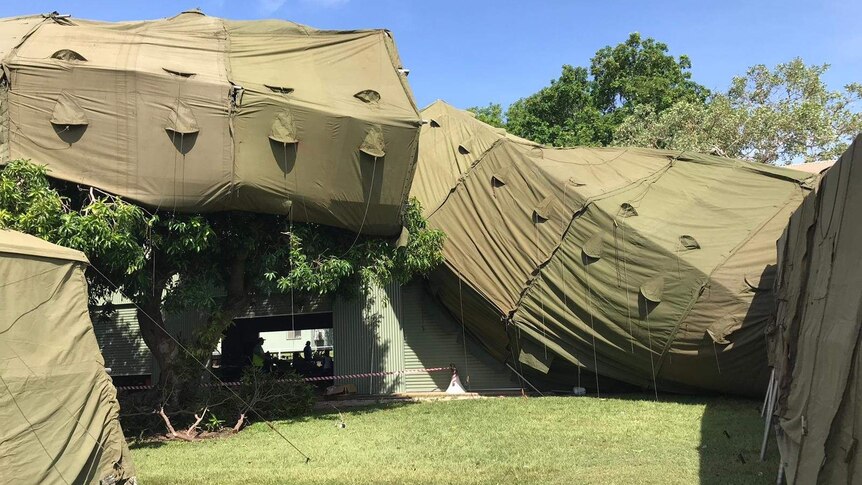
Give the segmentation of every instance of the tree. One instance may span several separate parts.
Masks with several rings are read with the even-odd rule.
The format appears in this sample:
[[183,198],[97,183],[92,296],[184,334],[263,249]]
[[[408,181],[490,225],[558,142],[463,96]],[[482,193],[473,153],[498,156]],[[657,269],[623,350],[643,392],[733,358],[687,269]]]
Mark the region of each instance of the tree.
[[495,127],[504,128],[505,124],[503,117],[502,106],[497,103],[491,103],[484,107],[480,107],[476,106],[467,108],[467,111],[472,112],[478,120]]
[[668,46],[649,38],[643,40],[639,33],[632,33],[627,41],[614,47],[606,46],[595,53],[589,69],[564,65],[560,77],[538,92],[512,104],[506,112],[507,129],[511,132],[538,142],[558,146],[585,145],[606,145],[611,143],[616,127],[639,106],[648,105],[658,113],[679,101],[702,102],[708,95],[707,89],[691,80],[691,63],[687,56],[674,57],[668,54]]
[[510,106],[506,113],[507,123],[506,128],[512,133],[537,142],[556,146],[593,145],[600,142],[606,129],[600,111],[594,106],[591,95],[591,85],[586,68],[564,65],[560,78],[551,81],[551,84],[532,95],[517,101]]
[[734,77],[729,89],[710,98],[705,105],[682,100],[660,113],[649,106],[642,106],[616,130],[615,144],[710,152],[761,162],[783,164],[795,161],[812,161],[837,158],[856,134],[862,131],[862,113],[853,107],[862,97],[862,84],[852,83],[837,91],[830,91],[822,80],[822,75],[829,69],[828,65],[807,66],[798,58],[770,69],[761,64],[749,68],[745,76]]
[[49,179],[47,168],[22,160],[13,161],[0,171],[0,227],[22,231],[84,252],[92,262],[88,274],[92,303],[101,302],[118,290],[136,304],[142,336],[162,370],[160,384],[167,387],[176,384],[183,359],[175,341],[164,331],[163,310],[200,310],[209,315],[206,325],[193,342],[187,342],[199,360],[205,360],[226,328],[253,300],[273,293],[293,291],[322,294],[396,280],[403,283],[415,275],[425,273],[442,261],[443,233],[428,228],[416,200],[405,207],[404,223],[409,235],[405,244],[397,245],[385,238],[361,236],[334,228],[312,224],[293,224],[291,216],[232,212],[209,214],[180,214],[167,211],[151,211],[99,190]]
[[709,94],[709,89],[691,80],[691,60],[685,55],[681,55],[678,59],[668,54],[668,46],[651,38],[643,40],[639,33],[631,33],[627,41],[614,47],[607,46],[597,51],[591,62],[590,73],[593,79],[592,86],[592,96],[595,105],[602,113],[609,114],[629,115],[637,106],[648,105],[660,112],[679,101],[703,102]]

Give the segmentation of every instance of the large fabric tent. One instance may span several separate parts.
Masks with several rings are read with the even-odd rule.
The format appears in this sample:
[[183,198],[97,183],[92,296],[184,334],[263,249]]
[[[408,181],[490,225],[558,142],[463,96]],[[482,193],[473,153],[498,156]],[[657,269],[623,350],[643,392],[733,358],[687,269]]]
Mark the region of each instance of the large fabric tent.
[[858,224],[857,213],[862,208],[862,137],[858,137],[835,165],[825,173],[816,192],[809,195],[794,214],[778,245],[779,272],[776,285],[778,307],[774,326],[770,326],[770,360],[775,371],[777,434],[783,469],[788,483],[862,483],[862,451],[859,446],[862,434],[862,323],[862,227]]
[[135,472],[118,418],[119,408],[114,387],[105,370],[88,312],[87,288],[84,273],[87,260],[82,253],[48,243],[37,238],[8,230],[0,230],[0,424],[0,484],[61,483],[133,483]]
[[48,166],[53,177],[97,187],[153,207],[184,211],[246,210],[293,215],[296,220],[331,225],[369,234],[393,235],[399,233],[401,214],[415,167],[420,121],[391,33],[384,30],[326,31],[280,20],[231,21],[190,11],[163,20],[111,23],[82,20],[53,15],[0,19],[0,60],[3,70],[0,86],[0,163],[23,157]]
[[677,391],[713,391],[746,394],[762,394],[767,376],[764,328],[773,312],[772,291],[775,257],[774,245],[793,210],[798,206],[816,178],[814,174],[700,154],[629,148],[543,148],[481,123],[467,113],[438,101],[422,112],[428,122],[421,135],[419,163],[413,194],[423,202],[431,226],[446,231],[445,265],[431,276],[431,287],[451,313],[497,357],[524,371],[558,382],[576,383],[581,369],[638,386]]

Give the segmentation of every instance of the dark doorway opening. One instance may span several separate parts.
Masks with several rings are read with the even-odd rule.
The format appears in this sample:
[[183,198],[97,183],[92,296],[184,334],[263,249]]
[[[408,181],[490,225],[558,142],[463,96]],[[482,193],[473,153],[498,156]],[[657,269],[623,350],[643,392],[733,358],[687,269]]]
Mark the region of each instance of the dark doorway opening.
[[[266,366],[267,371],[285,371],[290,369],[307,376],[324,375],[324,355],[326,351],[332,352],[331,338],[333,323],[333,312],[261,316],[234,319],[234,324],[225,332],[221,345],[220,370],[224,379],[236,379],[240,377],[244,368],[252,364],[254,351],[260,337],[265,338]],[[311,356],[304,349],[306,342],[310,343]],[[326,370],[332,374],[332,363],[330,354],[330,361]]]

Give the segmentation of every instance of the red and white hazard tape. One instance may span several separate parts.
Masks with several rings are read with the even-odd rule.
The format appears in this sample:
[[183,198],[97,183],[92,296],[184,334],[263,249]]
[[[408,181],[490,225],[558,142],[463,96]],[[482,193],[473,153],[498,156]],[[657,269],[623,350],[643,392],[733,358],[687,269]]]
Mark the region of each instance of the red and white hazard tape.
[[[279,379],[274,382],[302,381],[309,382],[342,380],[358,378],[393,375],[408,374],[415,374],[437,372],[450,370],[454,371],[454,367],[435,367],[437,368],[414,369],[410,369],[398,371],[389,371],[342,375],[309,377],[296,379]],[[150,390],[156,386],[146,386],[136,385],[134,386],[120,386],[115,388],[119,391],[132,390]],[[236,381],[232,382],[226,382],[210,384],[205,385],[204,387],[235,386],[239,386],[243,382]]]

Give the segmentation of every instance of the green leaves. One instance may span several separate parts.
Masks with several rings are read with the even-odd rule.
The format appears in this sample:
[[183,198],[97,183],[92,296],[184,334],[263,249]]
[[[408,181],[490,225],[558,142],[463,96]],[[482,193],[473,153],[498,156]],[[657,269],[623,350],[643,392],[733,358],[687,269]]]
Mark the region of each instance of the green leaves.
[[850,84],[841,91],[829,91],[822,79],[829,65],[806,66],[800,58],[770,69],[762,65],[752,66],[744,76],[735,77],[726,93],[715,94],[705,104],[680,101],[661,113],[648,106],[641,107],[617,129],[616,144],[711,152],[726,156],[767,163],[784,164],[793,161],[817,161],[837,158],[856,134],[862,130],[862,116],[857,108],[862,95],[859,85]]
[[[233,319],[255,298],[262,298],[273,292],[296,292],[318,294],[358,291],[359,287],[396,281],[403,282],[425,273],[442,261],[443,233],[428,228],[417,200],[411,200],[404,213],[404,223],[410,235],[406,245],[398,246],[388,239],[356,235],[346,231],[313,224],[294,224],[288,216],[234,212],[206,214],[182,214],[164,211],[151,212],[142,207],[93,188],[76,186],[49,179],[46,167],[16,159],[0,170],[0,226],[25,232],[85,252],[94,267],[109,278],[90,273],[90,295],[92,304],[104,304],[117,290],[143,308],[159,307],[175,314],[190,311],[201,312],[208,323],[184,344],[204,360]],[[153,325],[143,321],[142,328]]]
[[275,283],[275,290],[281,292],[293,290],[319,294],[354,291],[357,286],[380,285],[393,281],[405,283],[415,276],[425,274],[442,262],[443,232],[427,228],[427,221],[422,217],[420,203],[414,198],[409,201],[404,214],[404,223],[410,235],[405,246],[398,247],[388,240],[372,237],[359,237],[343,231],[314,225],[295,225],[288,237],[287,258],[268,258],[263,280]]
[[644,40],[635,32],[624,43],[599,49],[591,61],[589,69],[564,64],[560,77],[536,93],[513,103],[506,112],[506,128],[510,132],[537,142],[557,146],[592,145],[606,145],[612,143],[616,128],[640,106],[650,106],[653,111],[660,112],[683,100],[694,103],[702,103],[709,93],[707,89],[690,79],[691,62],[687,56],[674,57],[668,54],[668,46],[649,38]]

